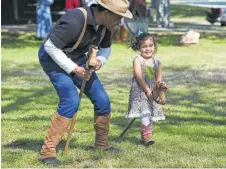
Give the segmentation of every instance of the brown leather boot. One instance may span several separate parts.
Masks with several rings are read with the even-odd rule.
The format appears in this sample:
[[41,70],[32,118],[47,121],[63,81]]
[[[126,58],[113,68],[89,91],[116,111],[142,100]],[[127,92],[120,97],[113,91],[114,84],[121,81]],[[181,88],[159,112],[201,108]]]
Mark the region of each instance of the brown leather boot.
[[116,148],[115,148],[111,146],[113,145],[109,144],[108,139],[109,128],[110,118],[111,114],[107,115],[109,116],[99,116],[95,115],[95,120],[94,118],[95,123],[94,124],[94,128],[96,133],[95,140],[95,148],[100,148],[106,151],[120,152],[120,150]]
[[61,164],[61,162],[60,161],[56,159],[56,147],[59,143],[61,139],[67,131],[69,123],[70,123],[71,119],[61,116],[57,113],[55,113],[52,118],[52,120],[46,137],[40,153],[39,156],[39,160],[40,160],[45,163],[48,164],[55,166],[57,166]]

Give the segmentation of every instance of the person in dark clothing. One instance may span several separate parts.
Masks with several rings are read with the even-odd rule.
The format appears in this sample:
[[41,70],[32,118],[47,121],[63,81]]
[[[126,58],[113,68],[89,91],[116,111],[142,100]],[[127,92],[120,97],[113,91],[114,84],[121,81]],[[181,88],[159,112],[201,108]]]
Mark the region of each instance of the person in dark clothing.
[[[114,0],[97,0],[97,6],[96,4],[83,8],[87,14],[87,25],[84,36],[76,49],[71,50],[75,43],[77,42],[84,27],[85,19],[83,12],[79,9],[75,8],[67,11],[57,22],[46,40],[41,46],[38,53],[40,63],[43,69],[48,76],[59,97],[58,109],[54,114],[45,140],[38,158],[43,162],[57,166],[62,163],[56,158],[56,147],[67,130],[71,120],[77,111],[79,106],[79,95],[76,87],[80,88],[82,83],[85,70],[86,61],[87,57],[86,54],[89,50],[90,45],[96,45],[100,48],[97,54],[96,70],[99,70],[104,65],[111,53],[111,29],[120,22],[121,18],[124,17],[132,18],[132,13],[128,10],[129,6],[129,2],[126,0],[117,0],[117,4]],[[110,100],[97,75],[94,71],[85,86],[84,93],[91,101],[94,106],[94,126],[96,134],[95,139],[95,147],[107,150],[112,148],[108,141],[109,126],[111,113]],[[103,39],[101,39],[101,33],[103,28],[107,28]]]

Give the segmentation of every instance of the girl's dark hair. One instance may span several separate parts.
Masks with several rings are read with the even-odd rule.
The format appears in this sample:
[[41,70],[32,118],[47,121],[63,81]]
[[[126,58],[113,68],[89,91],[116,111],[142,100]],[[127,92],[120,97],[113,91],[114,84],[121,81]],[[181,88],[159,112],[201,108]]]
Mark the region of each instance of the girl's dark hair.
[[154,36],[148,33],[142,33],[137,37],[133,37],[131,41],[131,46],[130,46],[134,51],[138,51],[140,49],[141,41],[146,40],[150,38],[153,40],[155,51],[154,53],[158,52],[157,51],[157,44]]

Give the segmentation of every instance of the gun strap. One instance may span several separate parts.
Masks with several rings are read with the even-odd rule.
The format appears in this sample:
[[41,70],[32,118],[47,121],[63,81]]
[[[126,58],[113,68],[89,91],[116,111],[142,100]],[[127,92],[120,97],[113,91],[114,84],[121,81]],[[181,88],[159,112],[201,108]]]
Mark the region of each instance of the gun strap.
[[77,48],[81,41],[85,33],[85,32],[87,25],[87,11],[83,8],[76,8],[80,10],[81,10],[83,14],[85,19],[83,29],[80,35],[78,40],[74,45],[71,50],[72,51]]
[[[67,48],[62,50],[65,51],[67,53],[69,53],[76,49],[82,40],[82,39],[84,36],[87,26],[87,11],[83,8],[76,8],[78,9],[83,13],[85,21],[84,22],[83,28],[81,33],[78,39],[72,48]],[[105,35],[106,31],[106,27],[104,27],[101,33],[101,38],[99,42],[100,43],[103,39]],[[47,37],[45,38],[44,43],[46,42],[48,38],[50,33],[49,33]]]
[[[81,33],[78,40],[77,41],[72,48],[67,48],[62,51],[65,51],[67,53],[69,53],[73,51],[73,50],[77,48],[81,41],[85,33],[85,32],[87,25],[87,11],[83,8],[76,8],[78,9],[83,13],[85,21],[84,20],[84,25]],[[44,43],[45,43],[49,37],[49,36],[52,31],[45,37],[43,44]]]
[[[81,41],[84,36],[87,25],[87,11],[83,8],[76,8],[80,10],[81,10],[84,16],[85,20],[82,32],[81,33],[78,40],[77,41],[71,49],[71,52],[77,48]],[[98,46],[100,44],[104,37],[106,32],[106,28],[105,26],[102,30],[101,35],[101,36]]]
[[106,32],[106,27],[104,27],[101,33],[101,37],[99,43],[100,44],[104,37]]

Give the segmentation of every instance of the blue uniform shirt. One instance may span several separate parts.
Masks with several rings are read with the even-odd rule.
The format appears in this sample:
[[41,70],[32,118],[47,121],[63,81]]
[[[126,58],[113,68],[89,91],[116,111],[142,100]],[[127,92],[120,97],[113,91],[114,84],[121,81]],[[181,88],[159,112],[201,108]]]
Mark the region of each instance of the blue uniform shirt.
[[[71,9],[67,11],[67,13],[60,18],[57,22],[50,34],[49,37],[55,46],[63,50],[67,48],[72,48],[78,39],[82,31],[84,25],[85,19],[83,14],[80,10],[75,8],[76,9]],[[91,8],[95,6],[96,5],[92,5],[91,7],[87,7],[83,8],[87,11],[87,27],[83,38],[79,45],[74,51],[70,53],[66,53],[66,55],[75,61],[80,57],[82,56],[83,57],[85,53],[89,51],[89,47],[93,42],[94,44],[94,38],[99,39],[100,39],[101,34],[97,32],[95,28],[96,26],[96,22],[93,15],[92,10]],[[111,31],[107,29],[104,37],[102,41],[100,42],[99,47],[103,48],[107,48],[111,46]]]

